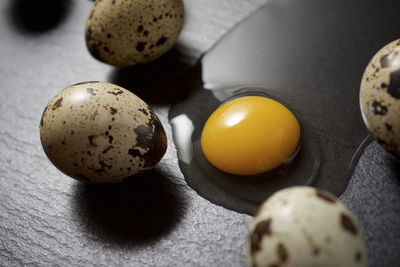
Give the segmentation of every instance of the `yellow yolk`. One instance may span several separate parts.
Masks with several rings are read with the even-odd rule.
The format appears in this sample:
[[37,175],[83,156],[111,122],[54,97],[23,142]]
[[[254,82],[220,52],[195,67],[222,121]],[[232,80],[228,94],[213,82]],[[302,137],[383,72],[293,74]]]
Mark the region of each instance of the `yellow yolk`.
[[300,126],[297,120],[290,110],[283,105],[276,101],[262,96],[247,96],[234,99],[220,106],[208,119],[203,129],[201,137],[201,145],[203,152],[210,163],[219,169],[228,173],[239,175],[254,175],[269,171],[279,166],[286,160],[292,156],[297,149],[300,137]]

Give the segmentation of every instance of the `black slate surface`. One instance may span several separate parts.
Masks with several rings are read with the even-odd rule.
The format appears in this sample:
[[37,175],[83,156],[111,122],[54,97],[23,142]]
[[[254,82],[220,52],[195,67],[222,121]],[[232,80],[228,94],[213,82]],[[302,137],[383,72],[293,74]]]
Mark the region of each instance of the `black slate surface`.
[[[38,127],[41,113],[48,100],[64,87],[77,82],[91,80],[105,80],[132,83],[129,79],[119,78],[133,75],[96,62],[86,51],[83,35],[83,27],[92,1],[65,1],[69,5],[62,20],[56,20],[53,25],[31,29],[21,22],[20,13],[10,11],[13,3],[25,1],[9,0],[0,2],[0,220],[0,265],[5,266],[118,266],[245,266],[244,246],[251,217],[228,210],[213,204],[198,195],[186,184],[178,166],[175,147],[171,141],[167,154],[156,169],[136,181],[110,187],[85,185],[72,180],[59,172],[46,158],[40,144]],[[396,251],[400,247],[399,168],[374,142],[367,149],[361,158],[346,190],[340,197],[357,216],[364,231],[369,251],[370,266],[399,266],[400,256]],[[177,46],[180,54],[197,57],[217,41],[226,31],[265,1],[213,0],[196,1],[186,1],[187,20]],[[168,139],[172,141],[171,127],[168,123],[168,104],[156,100],[151,104],[167,130]],[[390,0],[383,3],[390,9]]]

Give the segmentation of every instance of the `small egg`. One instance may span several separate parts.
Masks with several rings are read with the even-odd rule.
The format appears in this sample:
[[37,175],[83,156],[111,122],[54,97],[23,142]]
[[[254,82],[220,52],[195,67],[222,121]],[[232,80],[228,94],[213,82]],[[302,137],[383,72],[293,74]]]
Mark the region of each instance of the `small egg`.
[[400,160],[400,122],[399,118],[400,114],[400,38],[390,43],[377,52],[367,66],[363,75],[360,90],[360,104],[362,116],[365,123],[372,135],[381,146],[394,157]]
[[87,20],[85,29],[87,47],[90,52],[96,59],[109,64],[117,66],[131,66],[149,62],[159,57],[168,51],[174,44],[183,25],[184,17],[184,9],[182,0],[167,0],[163,1],[153,0],[97,0],[94,5]]
[[260,206],[258,213],[251,223],[247,251],[249,266],[264,266],[307,267],[311,266],[320,267],[367,266],[367,252],[363,236],[355,217],[335,196],[327,192],[312,187],[296,186],[281,190],[275,193]]
[[40,136],[43,148],[49,159],[59,170],[72,177],[82,181],[96,183],[119,182],[130,176],[141,173],[154,167],[164,155],[167,147],[167,141],[165,132],[159,119],[145,102],[135,95],[122,87],[106,82],[84,82],[67,87],[57,94],[48,104],[44,110],[40,124]]
[[300,138],[300,125],[295,117],[287,107],[272,99],[261,96],[242,96],[227,102],[214,111],[205,124],[201,136],[201,146],[204,154],[208,161],[217,168],[227,173],[239,175],[254,175],[263,173],[271,170],[282,164],[292,156],[297,150]]

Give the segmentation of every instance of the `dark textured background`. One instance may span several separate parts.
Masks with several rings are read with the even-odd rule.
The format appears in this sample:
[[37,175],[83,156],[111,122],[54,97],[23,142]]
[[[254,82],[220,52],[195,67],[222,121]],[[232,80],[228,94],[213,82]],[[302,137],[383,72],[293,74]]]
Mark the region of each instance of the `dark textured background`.
[[[49,100],[61,89],[73,83],[90,80],[109,80],[126,86],[135,83],[136,69],[119,70],[96,61],[87,53],[84,41],[83,25],[93,2],[84,0],[39,1],[23,0],[2,0],[0,4],[0,180],[0,266],[40,265],[81,266],[97,265],[102,266],[245,266],[244,246],[251,217],[219,207],[198,196],[186,183],[179,169],[168,118],[169,105],[163,96],[168,94],[160,83],[156,89],[159,94],[150,95],[145,91],[141,96],[150,103],[165,126],[170,143],[167,154],[155,170],[136,180],[121,185],[103,186],[86,185],[73,180],[60,173],[47,159],[41,147],[38,127],[42,110]],[[363,229],[369,250],[370,266],[398,266],[400,262],[400,209],[399,164],[389,159],[374,142],[366,150],[362,156],[348,187],[341,198],[356,215]],[[267,0],[186,0],[186,21],[175,52],[168,54],[176,58],[173,70],[182,71],[211,46],[235,24],[263,4]],[[168,77],[162,62],[151,65],[157,77]],[[151,71],[143,67],[139,72]]]

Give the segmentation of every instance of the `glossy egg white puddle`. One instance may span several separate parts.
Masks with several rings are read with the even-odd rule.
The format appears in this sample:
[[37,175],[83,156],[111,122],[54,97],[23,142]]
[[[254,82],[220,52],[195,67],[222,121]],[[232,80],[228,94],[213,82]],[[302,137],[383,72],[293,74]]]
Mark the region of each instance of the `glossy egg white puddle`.
[[[393,12],[388,12],[384,5],[377,7],[372,0],[362,1],[320,1],[272,0],[238,25],[220,40],[179,83],[183,92],[193,91],[184,101],[173,103],[170,112],[170,117],[178,150],[181,169],[189,185],[201,195],[216,204],[241,212],[253,214],[258,204],[276,190],[286,186],[300,184],[311,184],[339,196],[344,191],[358,161],[359,156],[371,141],[361,116],[359,101],[360,81],[365,68],[372,56],[384,45],[400,37],[400,29],[388,25],[398,25],[400,18]],[[299,153],[296,167],[290,168],[285,176],[270,174],[262,179],[251,179],[233,176],[214,170],[204,158],[199,149],[199,136],[204,123],[212,112],[225,100],[237,94],[254,91],[254,89],[281,101],[289,107],[299,120],[302,128],[302,148]]]
[[[245,87],[231,92],[234,98],[245,96],[261,96],[273,99],[289,108],[299,121],[301,128],[301,135],[298,147],[292,156],[285,162],[278,167],[270,171],[255,175],[235,175],[219,170],[208,161],[203,152],[200,141],[203,127],[212,112],[225,102],[217,100],[209,90],[199,90],[187,100],[184,108],[179,115],[172,117],[170,121],[173,127],[174,141],[177,147],[181,170],[184,173],[187,183],[201,195],[212,201],[232,210],[252,214],[256,211],[257,207],[267,196],[280,189],[294,185],[309,185],[313,183],[317,176],[320,165],[320,150],[318,137],[313,135],[312,125],[303,120],[301,114],[292,109],[284,100],[272,95],[267,94],[265,88]],[[252,138],[252,133],[248,132],[248,138]]]

